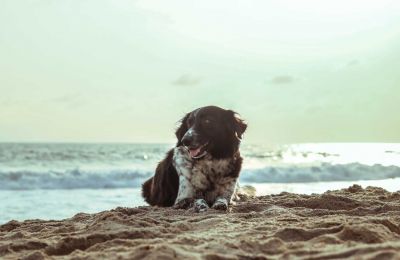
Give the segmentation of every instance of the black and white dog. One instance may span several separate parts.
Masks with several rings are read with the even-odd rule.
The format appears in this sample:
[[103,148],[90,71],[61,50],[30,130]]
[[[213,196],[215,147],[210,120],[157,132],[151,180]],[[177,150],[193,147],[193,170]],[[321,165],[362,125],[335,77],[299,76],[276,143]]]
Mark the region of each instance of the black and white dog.
[[159,163],[154,176],[145,182],[142,187],[142,194],[146,201],[151,205],[179,208],[188,208],[193,206],[196,211],[206,211],[210,206],[215,209],[227,210],[234,195],[242,163],[242,158],[239,152],[239,147],[242,136],[248,126],[239,118],[235,112],[214,106],[207,106],[195,110],[189,113],[181,120],[181,124],[175,133],[178,140],[176,146],[167,153],[166,158]]

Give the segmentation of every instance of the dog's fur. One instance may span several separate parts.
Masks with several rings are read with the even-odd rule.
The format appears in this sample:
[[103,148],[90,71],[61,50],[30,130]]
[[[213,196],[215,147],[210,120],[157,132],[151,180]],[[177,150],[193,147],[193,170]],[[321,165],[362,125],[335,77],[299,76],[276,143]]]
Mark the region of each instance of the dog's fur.
[[248,126],[239,118],[235,112],[214,106],[210,106],[197,109],[185,115],[175,133],[178,140],[176,147],[170,150],[164,159],[158,165],[154,176],[145,182],[142,187],[142,195],[149,204],[166,207],[171,206],[178,208],[187,208],[193,206],[197,212],[205,210],[211,205],[215,209],[227,210],[234,194],[242,163],[242,158],[239,152],[239,147],[242,136]]

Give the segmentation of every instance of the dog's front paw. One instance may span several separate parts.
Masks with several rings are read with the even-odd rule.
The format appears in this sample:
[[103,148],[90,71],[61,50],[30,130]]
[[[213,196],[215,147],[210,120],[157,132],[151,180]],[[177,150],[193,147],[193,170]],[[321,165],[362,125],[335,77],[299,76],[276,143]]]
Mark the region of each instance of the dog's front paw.
[[204,199],[197,199],[194,203],[194,207],[193,207],[196,213],[197,212],[203,212],[208,210],[209,208],[209,207],[207,203]]
[[173,206],[174,209],[187,209],[193,206],[193,199],[191,198],[185,198],[181,200],[176,202]]
[[228,203],[226,199],[224,198],[219,198],[219,200],[218,198],[212,206],[212,209],[220,210],[224,211],[227,211],[228,209]]

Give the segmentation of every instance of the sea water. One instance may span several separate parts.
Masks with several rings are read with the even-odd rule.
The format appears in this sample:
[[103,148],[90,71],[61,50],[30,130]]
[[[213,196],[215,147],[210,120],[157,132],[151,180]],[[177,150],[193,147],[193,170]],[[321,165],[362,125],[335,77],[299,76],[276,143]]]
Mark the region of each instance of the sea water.
[[[121,206],[130,207],[145,205],[140,193],[140,185],[153,174],[156,166],[174,144],[81,144],[1,143],[0,148],[0,224],[10,220],[41,219],[61,219],[70,217],[79,212],[92,213]],[[379,186],[391,191],[400,190],[400,144],[364,143],[334,143],[332,144],[303,144],[285,145],[272,147],[259,145],[243,144],[241,150],[244,162],[240,180],[241,185],[249,184],[255,187],[258,195],[275,194],[285,191],[305,194],[318,193],[347,187],[355,183],[364,186]]]

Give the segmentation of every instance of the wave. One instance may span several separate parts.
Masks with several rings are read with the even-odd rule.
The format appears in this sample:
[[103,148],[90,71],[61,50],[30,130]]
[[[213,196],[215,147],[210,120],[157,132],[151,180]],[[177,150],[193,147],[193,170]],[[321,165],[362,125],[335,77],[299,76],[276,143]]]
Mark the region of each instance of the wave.
[[[17,171],[0,171],[0,190],[53,189],[80,189],[87,188],[91,189],[118,188],[139,188],[143,182],[153,174],[153,170],[137,169],[106,169],[94,170],[72,169],[71,170],[57,171],[53,170],[43,171],[15,170]],[[256,169],[243,169],[240,178],[241,183],[296,183],[342,181],[375,180],[400,177],[400,167],[394,166],[383,166],[378,164],[371,166],[365,165],[358,163],[332,165],[328,163],[323,163],[318,166],[267,167]]]
[[125,188],[140,187],[144,180],[151,176],[152,172],[149,171],[137,170],[115,169],[111,170],[90,170],[72,169],[74,170],[56,171],[51,170],[44,172],[22,170],[16,171],[0,172],[0,190],[15,190],[38,189],[80,189],[87,188],[92,189],[115,188]]
[[265,183],[297,183],[339,181],[377,180],[382,179],[386,179],[400,177],[400,167],[396,166],[385,166],[377,164],[371,166],[358,163],[342,164],[335,164],[323,163],[318,166],[301,166],[279,167],[264,167],[266,168],[248,170],[244,169],[241,174],[240,180],[244,182]]

